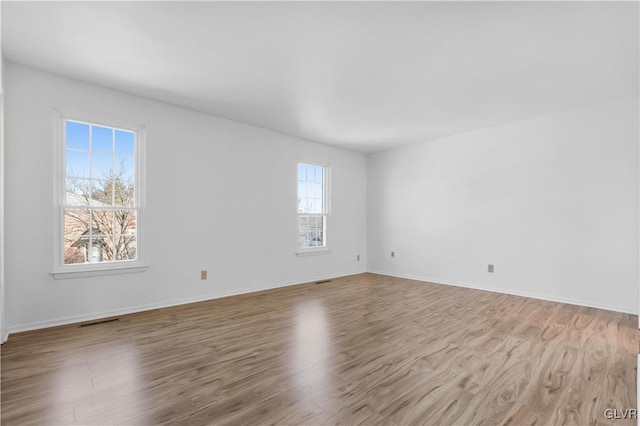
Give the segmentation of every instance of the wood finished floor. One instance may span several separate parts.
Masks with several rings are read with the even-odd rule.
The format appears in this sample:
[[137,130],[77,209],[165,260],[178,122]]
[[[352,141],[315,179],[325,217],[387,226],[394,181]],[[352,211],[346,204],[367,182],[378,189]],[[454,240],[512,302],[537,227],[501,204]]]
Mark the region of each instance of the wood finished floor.
[[15,335],[2,347],[1,396],[2,424],[129,424],[144,425],[265,424],[460,425],[635,424],[634,420],[606,420],[605,408],[636,408],[636,386],[637,320],[635,316],[596,309],[363,273],[321,284],[307,284],[121,317],[120,321],[82,328],[71,326]]

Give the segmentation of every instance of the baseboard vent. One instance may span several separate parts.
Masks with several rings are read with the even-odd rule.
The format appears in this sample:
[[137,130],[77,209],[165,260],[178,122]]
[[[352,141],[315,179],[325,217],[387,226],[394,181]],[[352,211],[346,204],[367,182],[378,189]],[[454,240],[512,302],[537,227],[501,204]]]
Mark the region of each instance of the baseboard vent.
[[119,318],[111,318],[113,319],[109,319],[101,320],[93,322],[81,324],[78,327],[80,328],[97,325],[101,324],[114,322],[119,321]]
[[332,282],[332,280],[323,280],[315,282],[315,284],[320,284]]

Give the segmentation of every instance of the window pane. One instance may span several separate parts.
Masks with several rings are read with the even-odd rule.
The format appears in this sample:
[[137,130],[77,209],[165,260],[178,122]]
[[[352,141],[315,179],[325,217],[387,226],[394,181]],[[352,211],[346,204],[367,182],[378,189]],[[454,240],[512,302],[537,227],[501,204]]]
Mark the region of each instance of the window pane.
[[115,154],[129,156],[133,157],[135,153],[134,150],[134,133],[120,130],[115,130]]
[[298,182],[298,212],[303,212],[303,206],[305,201],[306,195],[306,184],[303,182]]
[[315,176],[315,182],[318,183],[322,183],[323,181],[323,174],[324,168],[322,167],[316,167]]
[[301,199],[299,207],[299,211],[302,213],[310,213],[311,211],[311,203],[309,199],[307,198],[303,198],[305,199]]
[[97,126],[92,126],[92,150],[95,152],[100,152],[112,154],[113,150],[113,129]]
[[136,235],[136,210],[117,210],[114,212],[115,224],[115,233],[123,235]]
[[114,253],[113,236],[99,236],[91,238],[91,249],[89,253],[89,262],[94,263],[113,261],[114,257]]
[[129,207],[135,207],[135,190],[133,182],[124,182],[117,180],[114,183],[114,201],[116,206]]
[[307,197],[310,199],[314,198],[313,197],[313,184],[308,182],[306,184],[306,189]]
[[311,238],[313,238],[313,233],[316,227],[316,222],[317,218],[315,216],[311,216],[309,217],[308,218],[308,227],[310,234]]
[[89,204],[90,192],[90,181],[86,179],[74,178],[68,178],[66,181],[65,204],[72,206],[87,205]]
[[107,207],[113,205],[113,188],[114,184],[113,180],[93,180],[93,189],[91,195],[91,205],[98,207]]
[[131,260],[136,260],[136,236],[116,236],[114,241],[115,245],[115,249],[114,260],[118,261]]
[[112,210],[108,210],[94,209],[92,215],[92,235],[108,235],[114,233],[114,214]]
[[315,247],[319,247],[324,246],[323,235],[323,217],[316,217],[310,229],[311,239],[311,246]]
[[95,179],[111,179],[113,176],[113,156],[107,155],[94,154],[92,157],[92,177]]
[[310,201],[310,207],[309,212],[312,213],[318,214],[322,213],[322,204],[321,200],[315,199],[311,200]]
[[90,209],[64,209],[64,234],[66,235],[73,236],[88,235],[89,231],[90,215]]
[[115,156],[115,178],[123,181],[130,182],[134,182],[135,167],[135,163],[133,158],[123,157]]
[[299,247],[308,247],[309,235],[308,228],[309,230],[308,223],[308,216],[299,216],[298,220],[299,224],[299,232],[298,243]]
[[67,148],[78,149],[88,151],[89,149],[89,125],[75,122],[71,121],[67,121],[65,131],[66,139],[65,143]]
[[77,264],[86,263],[88,259],[86,255],[89,244],[89,237],[83,237],[77,238],[71,237],[64,239],[64,264]]
[[88,178],[89,176],[89,152],[82,152],[72,151],[66,150],[66,175],[69,176]]

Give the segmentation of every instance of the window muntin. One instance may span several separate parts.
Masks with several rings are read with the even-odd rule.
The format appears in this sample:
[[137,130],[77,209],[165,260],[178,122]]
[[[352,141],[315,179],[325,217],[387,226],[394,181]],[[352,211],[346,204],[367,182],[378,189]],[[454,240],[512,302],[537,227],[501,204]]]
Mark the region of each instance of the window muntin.
[[328,167],[304,163],[299,163],[297,173],[297,182],[298,236],[298,251],[319,251],[328,249],[327,238],[328,214]]
[[102,266],[132,264],[140,261],[138,228],[140,217],[141,196],[140,159],[141,146],[140,129],[123,127],[62,116],[61,146],[62,158],[60,164],[63,178],[60,187],[62,192],[60,209],[59,268],[63,269]]

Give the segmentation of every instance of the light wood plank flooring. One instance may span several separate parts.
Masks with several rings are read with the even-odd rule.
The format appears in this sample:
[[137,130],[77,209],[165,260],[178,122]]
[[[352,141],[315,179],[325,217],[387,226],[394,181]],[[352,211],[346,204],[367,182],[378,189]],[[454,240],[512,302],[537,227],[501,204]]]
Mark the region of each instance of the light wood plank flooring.
[[207,424],[337,424],[458,425],[635,424],[634,420],[608,420],[604,415],[605,408],[636,408],[637,319],[633,315],[363,273],[322,284],[307,284],[120,317],[120,321],[82,328],[69,326],[11,336],[2,348],[1,395],[2,424],[138,424],[202,425]]

